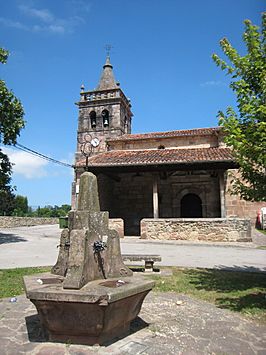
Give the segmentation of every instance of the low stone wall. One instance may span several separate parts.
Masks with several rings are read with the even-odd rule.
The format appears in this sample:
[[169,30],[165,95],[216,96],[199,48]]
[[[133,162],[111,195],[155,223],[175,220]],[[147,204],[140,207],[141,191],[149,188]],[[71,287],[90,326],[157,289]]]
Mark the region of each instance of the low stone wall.
[[52,224],[56,224],[60,223],[58,218],[53,218],[33,217],[18,217],[0,216],[0,228],[10,228],[14,227],[31,226],[39,225]]
[[227,218],[209,218],[187,219],[178,218],[176,219],[143,219],[141,222],[141,239],[179,240],[225,242],[245,242],[252,241],[251,236],[251,224],[249,219]]
[[[59,218],[54,218],[32,217],[18,217],[4,216],[0,216],[0,228],[10,228],[14,227],[31,226],[39,225],[52,224],[58,224],[59,222]],[[119,234],[120,238],[124,238],[124,223],[123,219],[117,218],[119,219],[109,219],[109,228],[112,229],[116,229]]]
[[115,219],[114,217],[113,219],[109,219],[109,229],[113,229],[117,231],[119,235],[120,238],[124,238],[124,223],[123,219],[119,218]]

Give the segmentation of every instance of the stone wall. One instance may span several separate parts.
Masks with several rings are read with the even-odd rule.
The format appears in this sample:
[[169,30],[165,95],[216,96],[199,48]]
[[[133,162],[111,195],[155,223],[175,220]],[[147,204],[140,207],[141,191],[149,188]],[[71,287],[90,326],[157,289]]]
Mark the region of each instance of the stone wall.
[[134,140],[129,140],[125,142],[123,141],[113,141],[109,142],[109,146],[111,150],[120,150],[120,149],[124,150],[137,149],[155,149],[160,146],[164,146],[166,148],[202,148],[217,147],[219,144],[217,136],[213,135],[201,136],[186,136],[172,137],[154,138]]
[[[49,224],[58,224],[60,219],[56,218],[48,218],[34,217],[36,218],[30,217],[14,217],[0,216],[0,228],[10,228],[28,226],[44,225]],[[116,219],[109,219],[109,228],[111,229],[115,229],[118,233],[121,239],[122,238],[124,237],[124,223],[122,219]]]
[[240,219],[234,218],[230,219],[226,218],[216,218],[186,219],[176,218],[178,219],[143,219],[141,222],[141,239],[182,240],[222,242],[244,242],[251,241],[251,227],[250,220],[246,219]]
[[10,228],[14,227],[31,226],[39,225],[52,224],[58,224],[60,219],[56,218],[51,218],[31,217],[18,217],[0,216],[0,228]]
[[266,207],[266,202],[252,202],[243,200],[238,197],[240,196],[232,195],[230,193],[232,177],[232,176],[237,175],[237,170],[230,170],[229,169],[228,174],[226,181],[226,193],[225,198],[226,212],[226,216],[230,218],[230,217],[249,218],[251,221],[252,225],[255,225],[256,223],[257,212],[263,207]]
[[123,219],[118,218],[116,219],[109,219],[109,229],[113,229],[117,231],[119,235],[120,238],[124,238],[124,223]]

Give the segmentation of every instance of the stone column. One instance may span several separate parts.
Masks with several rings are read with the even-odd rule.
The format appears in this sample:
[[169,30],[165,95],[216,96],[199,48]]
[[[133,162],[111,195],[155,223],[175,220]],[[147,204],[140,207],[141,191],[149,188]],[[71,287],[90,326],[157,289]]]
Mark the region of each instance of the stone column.
[[153,217],[155,218],[159,218],[159,214],[158,197],[158,182],[157,177],[155,174],[153,177]]
[[221,214],[221,218],[225,218],[226,216],[225,198],[225,185],[224,172],[220,172],[219,174],[219,178],[220,196],[220,200]]

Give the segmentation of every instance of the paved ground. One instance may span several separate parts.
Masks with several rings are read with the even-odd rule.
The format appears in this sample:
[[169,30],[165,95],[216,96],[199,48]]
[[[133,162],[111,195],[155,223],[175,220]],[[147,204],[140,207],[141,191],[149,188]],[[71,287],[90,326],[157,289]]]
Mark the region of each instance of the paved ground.
[[[266,250],[258,249],[261,245],[266,245],[266,236],[258,232],[253,231],[253,243],[242,243],[238,244],[226,243],[201,243],[178,241],[147,241],[132,237],[127,237],[121,240],[121,245],[122,253],[127,254],[158,254],[162,256],[162,261],[160,265],[170,266],[191,267],[217,268],[224,269],[235,269],[251,271],[266,271]],[[56,224],[47,226],[24,227],[9,229],[0,229],[0,268],[8,268],[30,266],[39,266],[52,265],[56,262],[58,251],[57,247],[61,231]]]
[[208,303],[196,300],[184,295],[179,295],[172,293],[150,293],[145,301],[139,316],[133,323],[129,334],[105,346],[88,346],[54,343],[48,342],[43,334],[35,308],[24,296],[18,297],[17,303],[11,303],[6,300],[0,301],[0,332],[1,354],[6,355],[30,354],[35,355],[56,355],[117,354],[132,355],[143,354],[157,355],[178,354],[198,355],[203,354],[220,355],[245,354],[243,355],[255,354],[259,355],[266,354],[266,326],[257,324],[229,311],[219,309]]

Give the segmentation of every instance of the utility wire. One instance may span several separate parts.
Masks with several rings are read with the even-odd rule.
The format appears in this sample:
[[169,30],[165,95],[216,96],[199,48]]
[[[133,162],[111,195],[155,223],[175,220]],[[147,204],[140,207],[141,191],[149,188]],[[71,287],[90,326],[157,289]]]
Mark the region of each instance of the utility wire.
[[74,166],[67,163],[62,162],[53,158],[47,156],[43,154],[26,147],[25,146],[18,143],[17,143],[13,146],[15,147],[20,150],[21,150],[30,154],[38,157],[48,161],[62,166],[74,168]]

